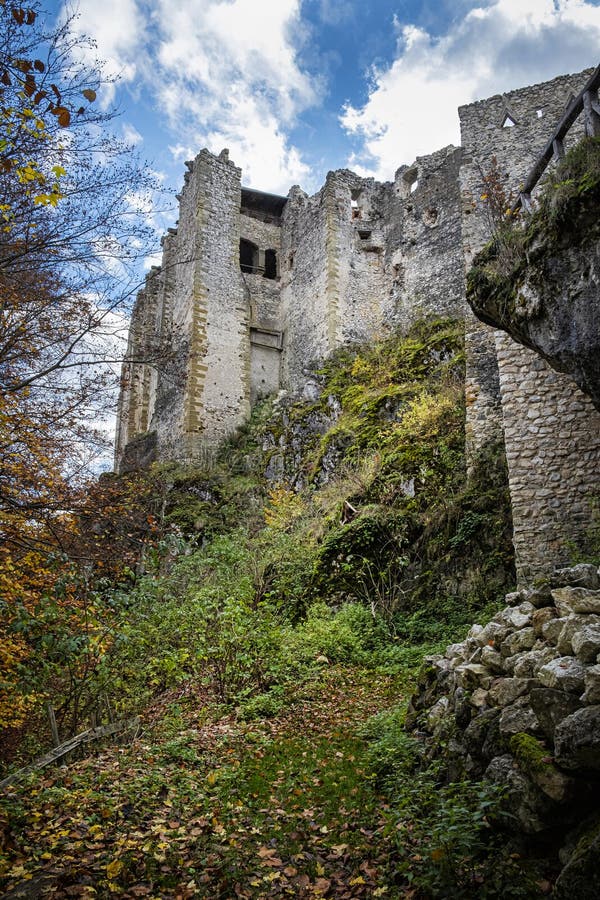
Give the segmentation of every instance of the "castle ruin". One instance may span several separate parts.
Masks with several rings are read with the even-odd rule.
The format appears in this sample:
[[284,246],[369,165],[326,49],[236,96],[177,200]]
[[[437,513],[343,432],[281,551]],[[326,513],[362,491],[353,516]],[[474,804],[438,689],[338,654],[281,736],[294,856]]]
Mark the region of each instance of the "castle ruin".
[[[506,178],[506,192],[517,190],[573,96],[581,90],[589,73],[585,71],[460,107],[461,148],[448,147],[398,169],[393,182],[379,183],[344,170],[329,173],[321,190],[311,198],[295,186],[285,198],[241,187],[242,174],[223,150],[218,157],[203,149],[188,167],[179,201],[179,222],[164,238],[162,266],[151,271],[133,309],[117,422],[116,463],[121,470],[156,459],[193,459],[212,449],[247,418],[255,402],[282,389],[295,393],[309,390],[309,365],[343,344],[370,339],[393,328],[407,329],[416,319],[428,314],[463,317],[466,331],[467,444],[471,455],[490,441],[504,440],[508,463],[519,581],[525,584],[567,558],[569,544],[585,532],[594,504],[600,449],[600,414],[569,377],[553,371],[540,357],[476,320],[465,303],[465,269],[490,236],[489,210],[481,199],[483,177],[493,163]],[[174,349],[170,362],[160,369],[143,362],[151,345]],[[582,137],[582,126],[569,132],[571,143]]]

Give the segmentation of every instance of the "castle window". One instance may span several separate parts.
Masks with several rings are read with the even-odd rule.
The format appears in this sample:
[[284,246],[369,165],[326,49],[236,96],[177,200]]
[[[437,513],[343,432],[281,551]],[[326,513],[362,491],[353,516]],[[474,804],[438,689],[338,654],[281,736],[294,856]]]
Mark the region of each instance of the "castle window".
[[402,176],[402,197],[409,197],[417,188],[419,183],[418,178],[418,169],[414,167],[405,172]]
[[502,123],[502,127],[504,128],[511,127],[515,126],[516,123],[514,119],[507,113],[506,112],[504,119]]
[[362,218],[362,212],[359,206],[359,200],[363,191],[357,190],[351,190],[351,216],[353,220]]
[[536,110],[537,119],[543,117],[544,112],[542,108]]
[[241,238],[240,243],[240,267],[242,272],[252,273],[258,269],[258,247],[250,241]]
[[362,240],[366,240],[370,239],[372,234],[371,230],[359,230],[358,232],[359,236]]
[[265,252],[265,261],[264,276],[265,278],[274,279],[277,277],[277,260],[276,251],[273,249],[267,249]]

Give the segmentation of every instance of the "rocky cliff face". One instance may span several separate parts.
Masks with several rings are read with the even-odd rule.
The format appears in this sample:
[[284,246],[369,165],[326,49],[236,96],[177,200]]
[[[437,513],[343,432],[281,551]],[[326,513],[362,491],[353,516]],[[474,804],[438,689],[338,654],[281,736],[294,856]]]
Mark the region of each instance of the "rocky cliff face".
[[600,226],[598,222],[598,205],[600,201],[600,139],[590,139],[577,146],[558,168],[541,195],[538,209],[532,218],[513,227],[499,224],[494,240],[476,258],[468,280],[467,298],[475,314],[484,322],[507,332],[513,339],[535,351],[558,371],[569,374],[600,410]]
[[595,566],[582,564],[569,569],[558,570],[547,587],[506,595],[507,606],[485,626],[473,625],[465,641],[449,646],[443,656],[428,657],[420,675],[418,691],[412,698],[407,719],[408,729],[416,730],[428,749],[428,756],[443,756],[449,780],[480,776],[507,788],[507,803],[518,831],[562,843],[561,860],[564,866],[553,896],[590,898],[598,896],[600,873],[598,850],[600,823],[594,815],[600,793],[600,580]]

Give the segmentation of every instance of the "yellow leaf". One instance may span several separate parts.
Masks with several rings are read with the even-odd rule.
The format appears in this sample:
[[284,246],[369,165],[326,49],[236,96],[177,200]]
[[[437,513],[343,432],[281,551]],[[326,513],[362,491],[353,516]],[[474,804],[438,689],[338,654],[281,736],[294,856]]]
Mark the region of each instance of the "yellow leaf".
[[112,881],[114,879],[119,875],[123,868],[123,863],[120,859],[116,859],[111,862],[107,864],[106,870],[108,878]]

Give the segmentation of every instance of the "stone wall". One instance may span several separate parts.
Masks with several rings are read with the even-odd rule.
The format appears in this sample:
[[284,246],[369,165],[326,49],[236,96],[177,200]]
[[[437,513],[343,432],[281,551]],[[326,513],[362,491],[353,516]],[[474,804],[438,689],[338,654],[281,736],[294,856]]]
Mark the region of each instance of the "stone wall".
[[[582,538],[593,511],[594,491],[600,459],[600,418],[589,401],[569,378],[558,375],[541,359],[500,332],[495,332],[469,315],[466,320],[467,368],[467,435],[471,454],[504,431],[509,473],[519,583],[528,584],[539,575],[547,573],[549,564],[567,563],[573,543]],[[496,166],[500,187],[507,199],[516,194],[571,98],[580,90],[589,74],[585,72],[498,96],[459,108],[463,157],[460,175],[463,208],[462,231],[466,266],[470,265],[473,255],[486,243],[494,229],[493,212],[485,199],[484,175]],[[582,125],[571,131],[567,145],[582,137]]]

